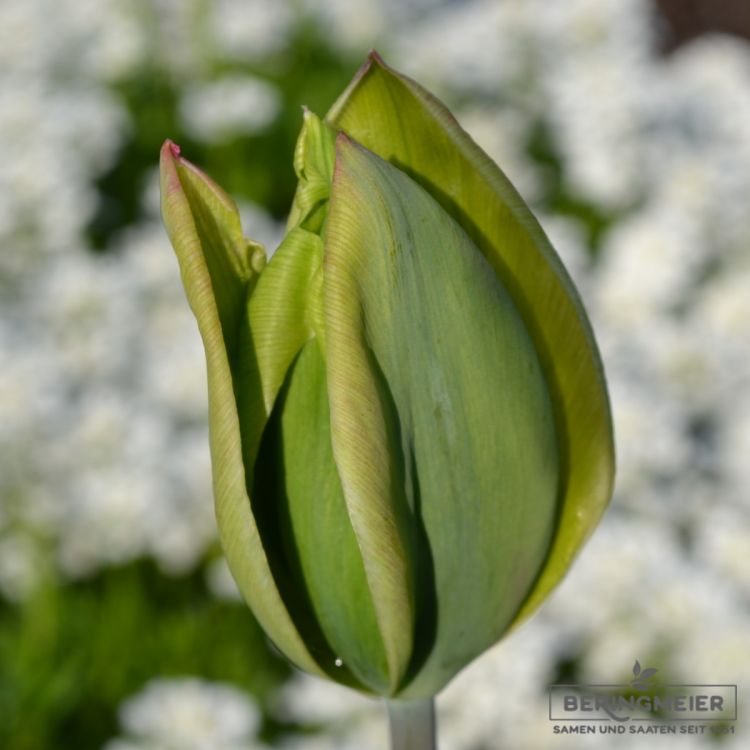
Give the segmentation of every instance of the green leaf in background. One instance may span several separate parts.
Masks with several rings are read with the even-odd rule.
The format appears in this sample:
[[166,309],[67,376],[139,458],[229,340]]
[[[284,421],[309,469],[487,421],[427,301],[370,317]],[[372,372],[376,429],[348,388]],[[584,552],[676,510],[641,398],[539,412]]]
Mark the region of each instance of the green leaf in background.
[[193,673],[209,680],[229,681],[248,690],[264,704],[290,673],[282,661],[268,651],[264,635],[246,607],[238,602],[218,601],[206,588],[203,569],[182,577],[164,576],[153,563],[145,560],[125,566],[105,569],[95,579],[69,583],[51,580],[19,607],[0,606],[0,748],[11,750],[98,749],[118,733],[116,707],[156,675],[178,677]]

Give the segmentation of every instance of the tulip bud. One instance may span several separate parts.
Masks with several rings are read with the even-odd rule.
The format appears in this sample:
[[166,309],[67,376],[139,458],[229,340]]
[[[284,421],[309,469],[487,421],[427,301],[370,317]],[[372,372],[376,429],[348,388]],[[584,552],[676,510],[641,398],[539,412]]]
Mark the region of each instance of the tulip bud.
[[411,699],[434,696],[457,672],[535,610],[561,578],[598,521],[610,497],[615,467],[607,391],[597,350],[580,298],[544,233],[503,174],[459,126],[445,107],[411,80],[390,69],[373,53],[323,122],[307,110],[293,160],[299,182],[285,238],[266,267],[262,248],[244,238],[232,199],[166,142],[161,157],[163,215],[205,346],[208,369],[210,436],[218,529],[231,571],[255,616],[277,647],[298,667],[374,694]]

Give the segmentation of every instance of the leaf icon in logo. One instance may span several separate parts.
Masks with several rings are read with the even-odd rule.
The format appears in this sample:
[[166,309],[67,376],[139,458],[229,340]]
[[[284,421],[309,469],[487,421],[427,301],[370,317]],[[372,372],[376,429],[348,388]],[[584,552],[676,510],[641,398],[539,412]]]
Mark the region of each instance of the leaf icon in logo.
[[647,690],[649,686],[648,686],[647,681],[655,675],[658,669],[654,668],[650,668],[642,669],[638,660],[636,660],[633,667],[634,679],[630,681],[632,687],[638,690]]

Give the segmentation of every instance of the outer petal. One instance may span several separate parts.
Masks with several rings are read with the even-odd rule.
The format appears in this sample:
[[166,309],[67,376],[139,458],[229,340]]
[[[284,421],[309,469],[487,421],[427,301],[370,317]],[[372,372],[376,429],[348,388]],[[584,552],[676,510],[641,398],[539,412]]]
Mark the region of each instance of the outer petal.
[[374,52],[329,113],[326,120],[414,178],[461,224],[507,287],[524,318],[540,356],[552,392],[563,473],[557,530],[546,564],[524,606],[518,611],[516,623],[529,616],[563,577],[580,547],[596,526],[610,498],[614,476],[614,450],[610,411],[602,366],[587,317],[574,286],[539,225],[503,173],[473,141],[441,103],[412,80],[387,67]]
[[[554,525],[558,484],[557,449],[549,394],[533,344],[507,292],[469,237],[437,202],[405,174],[341,135],[337,143],[337,159],[325,243],[324,281],[328,355],[327,366],[334,453],[353,527],[359,542],[386,647],[402,645],[396,638],[409,628],[409,573],[416,575],[416,630],[414,650],[400,694],[421,698],[436,693],[462,667],[497,640],[508,627],[543,563]],[[413,536],[404,534],[398,520],[406,513]]]
[[[177,255],[188,300],[196,317],[206,351],[209,391],[209,424],[216,510],[223,547],[234,576],[257,619],[282,651],[299,666],[313,673],[322,674],[296,629],[276,587],[251,509],[242,454],[243,444],[235,395],[235,384],[232,368],[237,364],[240,339],[247,327],[245,311],[247,296],[255,280],[252,249],[243,237],[236,208],[230,198],[205,175],[179,156],[179,149],[167,140],[161,153],[162,212],[167,230]],[[251,424],[254,432],[261,429],[266,419],[260,419]],[[247,436],[245,443],[259,440],[259,433]]]

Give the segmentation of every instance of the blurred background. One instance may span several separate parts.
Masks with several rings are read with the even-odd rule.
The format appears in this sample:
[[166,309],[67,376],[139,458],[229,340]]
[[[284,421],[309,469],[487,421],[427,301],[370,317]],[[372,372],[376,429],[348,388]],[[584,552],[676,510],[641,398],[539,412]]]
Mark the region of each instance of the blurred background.
[[[171,137],[239,201],[247,234],[274,249],[296,183],[290,159],[304,104],[323,115],[371,48],[442,97],[470,133],[504,169],[537,214],[581,289],[597,332],[610,382],[619,454],[615,503],[564,583],[535,619],[461,674],[439,699],[441,733],[446,750],[582,747],[602,740],[552,736],[545,687],[550,683],[628,681],[634,660],[658,668],[662,682],[738,683],[741,703],[734,736],[658,738],[658,746],[748,748],[750,669],[750,27],[748,2],[648,0],[286,0],[1,0],[0,5],[0,748],[10,750],[249,750],[262,747],[374,750],[385,746],[386,721],[371,701],[293,673],[272,651],[237,595],[216,541],[210,486],[203,354],[158,213],[157,156],[163,138]],[[623,737],[607,746],[651,747],[653,740]]]

